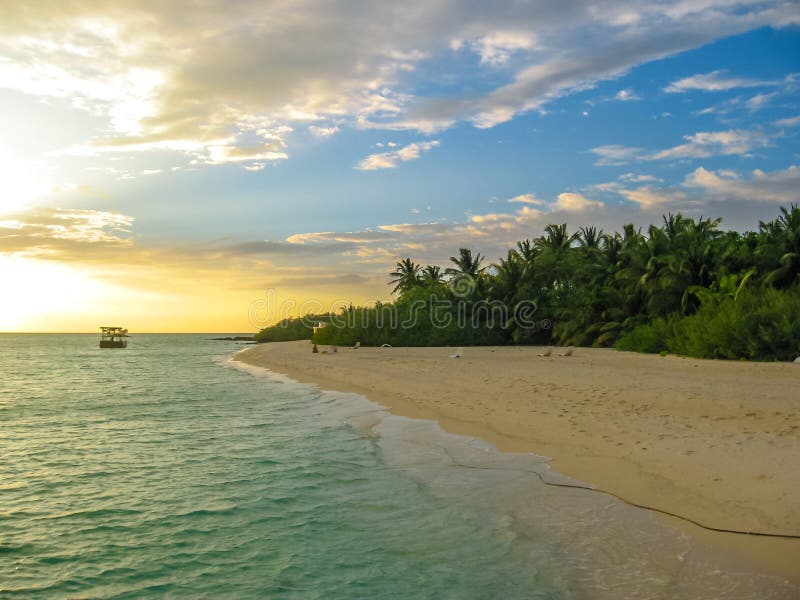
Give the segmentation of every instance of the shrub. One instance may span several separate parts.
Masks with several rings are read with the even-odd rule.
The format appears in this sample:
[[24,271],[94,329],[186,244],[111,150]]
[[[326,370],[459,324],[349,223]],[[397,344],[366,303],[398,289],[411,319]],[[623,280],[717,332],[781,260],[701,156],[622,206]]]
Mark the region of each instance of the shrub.
[[787,292],[766,287],[765,289],[745,290],[736,298],[729,297],[719,301],[705,303],[695,314],[676,321],[668,337],[668,349],[674,353],[703,358],[716,358],[762,360],[791,360],[800,354],[800,292],[796,288]]

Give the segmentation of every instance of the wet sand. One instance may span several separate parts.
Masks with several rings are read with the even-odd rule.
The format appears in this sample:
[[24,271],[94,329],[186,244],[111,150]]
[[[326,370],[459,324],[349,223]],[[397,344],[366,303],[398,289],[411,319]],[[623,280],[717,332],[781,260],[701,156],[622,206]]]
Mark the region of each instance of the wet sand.
[[[800,365],[714,361],[578,348],[572,357],[559,356],[563,349],[556,349],[550,357],[536,356],[545,349],[532,347],[496,347],[466,348],[462,358],[450,359],[450,348],[368,348],[313,354],[308,341],[258,345],[238,353],[238,359],[326,389],[359,393],[404,416],[437,420],[446,431],[483,438],[505,451],[529,452],[550,457],[553,469],[609,492],[629,502],[668,512],[713,528],[800,536]],[[722,551],[732,563],[766,569],[800,582],[800,540],[710,532],[676,518],[663,517],[691,531],[698,545],[717,554]]]

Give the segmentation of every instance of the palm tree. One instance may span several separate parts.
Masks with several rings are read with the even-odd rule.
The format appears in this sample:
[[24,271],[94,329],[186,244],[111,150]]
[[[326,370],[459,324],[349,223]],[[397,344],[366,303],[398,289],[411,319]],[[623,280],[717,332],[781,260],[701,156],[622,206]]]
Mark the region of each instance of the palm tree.
[[517,251],[520,256],[525,263],[528,264],[533,262],[538,252],[537,247],[533,244],[529,238],[525,240],[517,243]]
[[602,230],[598,230],[594,225],[589,227],[581,227],[577,236],[578,241],[583,248],[599,248],[604,235]]
[[443,280],[443,278],[440,267],[435,265],[426,265],[422,270],[421,276],[423,281],[427,283],[441,283]]
[[484,258],[479,252],[474,255],[470,249],[460,248],[458,257],[450,257],[451,262],[456,266],[445,269],[445,274],[450,277],[448,284],[450,290],[456,298],[463,300],[472,299],[483,294],[485,276],[484,272],[486,267],[481,266]]
[[401,296],[405,292],[417,286],[420,282],[419,273],[421,266],[415,263],[408,257],[397,262],[395,271],[390,274],[391,279],[387,285],[393,285],[392,294],[400,292]]
[[524,261],[520,253],[513,249],[508,251],[506,258],[493,265],[495,272],[492,278],[492,283],[490,291],[493,298],[503,300],[508,306],[514,303],[516,294],[520,290],[525,268]]
[[465,275],[473,279],[477,279],[481,273],[485,270],[485,267],[481,267],[484,258],[480,253],[476,253],[474,257],[471,250],[466,248],[459,248],[459,257],[450,257],[451,262],[455,265],[455,268],[450,267],[445,270],[445,274],[452,276]]
[[552,224],[545,226],[545,235],[538,238],[534,242],[537,247],[544,249],[549,249],[555,251],[561,251],[566,250],[571,247],[577,236],[577,234],[568,235],[567,230],[567,223],[558,225]]
[[774,249],[773,252],[778,259],[778,266],[768,273],[765,280],[768,284],[784,288],[800,281],[800,208],[793,203],[788,210],[781,206],[781,215],[778,219],[767,225],[761,223],[762,231],[766,230]]
[[527,294],[525,279],[528,268],[522,254],[516,250],[512,249],[508,251],[505,259],[500,259],[499,263],[493,264],[494,272],[489,281],[489,296],[493,300],[502,302],[507,309],[506,320],[502,325],[501,334],[505,340],[512,340],[517,343],[526,332],[517,322],[515,308],[522,299],[532,300]]

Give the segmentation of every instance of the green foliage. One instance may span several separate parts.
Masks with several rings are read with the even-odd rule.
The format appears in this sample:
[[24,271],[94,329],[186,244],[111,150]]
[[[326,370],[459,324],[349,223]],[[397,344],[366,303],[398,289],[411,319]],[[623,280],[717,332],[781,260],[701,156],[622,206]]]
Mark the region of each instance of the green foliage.
[[662,352],[704,358],[764,360],[791,360],[800,355],[800,289],[796,288],[788,291],[764,288],[753,290],[742,290],[737,296],[727,295],[707,302],[695,313],[689,316],[673,315],[669,320],[661,319],[640,325],[621,337],[614,346],[618,349],[642,352]]
[[415,263],[409,258],[404,258],[396,263],[396,267],[394,272],[390,273],[390,278],[389,285],[394,286],[391,293],[403,293],[408,291],[421,284],[420,272],[421,266]]
[[615,344],[615,348],[622,350],[649,353],[666,353],[670,351],[668,340],[671,337],[669,333],[670,329],[669,324],[663,319],[658,319],[652,323],[643,324],[622,335]]
[[379,304],[369,307],[351,307],[332,317],[327,327],[318,331],[312,338],[315,343],[342,346],[349,346],[359,342],[365,346],[379,346],[386,343],[396,346],[493,345],[507,343],[500,323],[495,327],[488,327],[483,323],[474,323],[480,316],[472,312],[473,304],[459,298],[454,298],[446,285],[441,282],[416,286],[405,293],[392,304]]
[[314,324],[318,322],[326,322],[330,317],[327,315],[308,315],[302,318],[285,319],[276,324],[262,329],[253,337],[257,343],[305,340],[310,340],[312,337]]
[[[667,352],[702,357],[766,360],[786,360],[800,354],[800,304],[800,208],[781,208],[777,219],[760,223],[758,232],[720,231],[719,220],[687,218],[680,214],[665,215],[662,223],[642,230],[629,223],[620,232],[608,233],[591,226],[570,234],[566,224],[548,225],[540,238],[520,242],[496,263],[485,267],[483,255],[462,247],[444,271],[436,265],[421,266],[409,258],[399,260],[389,282],[396,296],[393,303],[349,308],[336,315],[315,318],[331,322],[313,337],[320,344],[404,345],[408,346],[547,343],[616,348],[645,352]],[[260,332],[258,341],[311,338],[309,326],[292,321]],[[536,322],[521,318],[515,307],[535,305]],[[497,304],[507,308],[501,319],[492,311]]]
[[755,360],[791,360],[800,355],[800,290],[796,287],[788,291],[769,289],[742,291],[737,298],[727,297],[720,301],[704,304],[697,313],[676,321],[667,341],[670,352],[704,358],[746,359]]

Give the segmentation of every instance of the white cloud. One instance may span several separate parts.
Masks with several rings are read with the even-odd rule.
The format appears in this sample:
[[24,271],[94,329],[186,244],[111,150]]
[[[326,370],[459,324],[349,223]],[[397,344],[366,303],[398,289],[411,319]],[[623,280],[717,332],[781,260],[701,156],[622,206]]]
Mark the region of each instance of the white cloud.
[[590,149],[591,152],[599,157],[595,164],[599,166],[611,166],[624,164],[641,156],[644,150],[636,147],[628,147],[614,144],[601,146]]
[[536,47],[535,37],[530,32],[520,31],[498,31],[482,37],[471,43],[472,50],[481,56],[480,64],[499,65],[507,62],[513,52],[525,50],[530,50]]
[[[324,123],[389,130],[415,129],[429,135],[462,121],[488,128],[570,93],[591,88],[600,81],[617,78],[637,65],[764,25],[778,27],[800,22],[794,3],[777,0],[742,5],[722,0],[671,3],[613,0],[598,6],[571,0],[554,4],[548,0],[508,3],[408,0],[399,11],[395,3],[375,2],[358,5],[341,0],[300,2],[207,0],[193,4],[191,12],[179,3],[132,0],[76,0],[65,3],[4,3],[0,35],[0,87],[60,101],[103,118],[93,137],[77,145],[97,152],[158,151],[169,150],[209,158],[212,163],[235,161],[247,165],[285,159],[286,149],[247,153],[238,151],[254,145],[253,138],[269,143],[258,131],[288,128],[279,137],[289,147],[291,130],[299,125],[328,132]],[[430,65],[429,79],[448,74],[436,59],[449,52],[442,40],[458,40],[451,45],[476,51],[484,65],[507,67],[506,75],[476,88],[469,72],[457,74],[470,92],[441,96],[421,94],[407,75],[425,61]],[[717,72],[716,85],[725,78]]]
[[594,163],[599,166],[608,166],[621,165],[633,161],[642,161],[703,158],[714,156],[745,155],[755,149],[767,146],[770,142],[770,137],[763,132],[756,130],[728,130],[712,132],[699,132],[683,136],[686,142],[660,151],[647,151],[640,148],[617,145],[607,145],[594,148],[589,150],[600,158]]
[[395,151],[385,152],[369,155],[360,161],[355,168],[363,171],[396,168],[400,163],[417,159],[423,152],[439,146],[439,140],[411,143]]
[[796,116],[779,120],[773,122],[773,124],[779,127],[795,127],[800,125],[800,115]]
[[693,75],[673,82],[665,88],[665,91],[671,93],[682,93],[695,90],[711,92],[722,91],[738,88],[757,87],[777,85],[778,82],[753,79],[744,77],[728,76],[726,71],[718,70],[709,73]]
[[619,101],[630,101],[641,100],[641,98],[636,92],[631,89],[623,89],[618,91],[614,98]]
[[313,125],[308,128],[314,136],[324,138],[330,137],[339,132],[339,126],[321,127]]
[[625,181],[641,183],[642,182],[654,182],[661,181],[660,179],[654,176],[649,174],[644,174],[626,173],[619,176],[618,179]]
[[769,94],[765,93],[758,94],[752,97],[744,103],[745,107],[751,112],[755,112],[764,108],[777,94],[777,91]]
[[579,193],[562,193],[557,196],[557,200],[554,206],[555,209],[569,212],[582,211],[592,208],[602,207],[604,205],[599,202],[589,200]]
[[746,154],[756,148],[768,145],[769,139],[764,133],[752,130],[729,130],[716,132],[701,132],[684,136],[686,143],[657,152],[648,158],[653,160],[683,158],[702,158],[720,155],[739,155]]
[[238,163],[257,163],[265,161],[285,160],[289,157],[283,150],[286,144],[281,140],[272,140],[267,142],[261,143],[251,146],[239,146],[232,144],[211,145],[206,148],[208,153],[206,161],[211,164]]
[[769,203],[786,205],[800,201],[800,167],[793,166],[783,170],[768,172],[756,169],[746,178],[731,170],[709,170],[703,167],[699,167],[687,175],[681,184],[675,186],[659,185],[652,183],[636,187],[626,187],[631,183],[637,183],[635,179],[624,177],[618,182],[595,184],[590,188],[617,195],[639,206],[641,210],[657,217],[659,213],[680,211],[691,216],[723,216],[736,226],[753,229],[759,220],[771,215],[764,212],[763,203]]
[[508,203],[520,203],[541,206],[547,203],[545,201],[538,198],[533,194],[529,193],[518,195],[508,199]]
[[683,191],[667,188],[659,188],[652,186],[644,186],[635,189],[617,188],[616,192],[628,200],[637,204],[646,209],[666,210],[665,207],[678,205],[686,200],[687,196]]
[[749,202],[756,202],[763,201],[784,204],[800,202],[800,166],[792,166],[784,170],[769,172],[754,169],[749,179],[741,177],[734,172],[722,170],[713,171],[700,167],[687,176],[683,184],[688,187],[700,189],[708,196],[722,200],[732,200],[736,199]]

